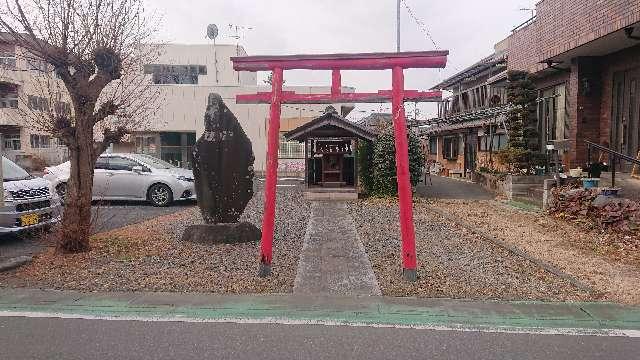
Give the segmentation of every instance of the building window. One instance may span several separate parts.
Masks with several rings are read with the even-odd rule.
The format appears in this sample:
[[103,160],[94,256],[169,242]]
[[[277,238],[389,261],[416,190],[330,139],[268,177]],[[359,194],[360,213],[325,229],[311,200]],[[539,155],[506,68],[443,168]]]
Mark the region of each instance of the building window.
[[538,106],[538,130],[541,135],[542,144],[543,149],[547,143],[553,141],[569,139],[569,118],[566,91],[566,84],[561,84],[544,90],[539,93]]
[[28,95],[28,108],[32,110],[39,111],[48,112],[49,110],[49,100],[43,97],[37,96]]
[[0,54],[0,66],[10,69],[15,69],[16,67],[16,59],[15,54],[3,53],[4,54]]
[[42,148],[50,148],[52,144],[50,136],[46,135],[31,134],[30,137],[31,148],[35,149]]
[[443,157],[448,160],[457,160],[459,151],[459,140],[458,136],[454,136],[450,137],[443,137]]
[[486,152],[491,151],[498,151],[503,149],[508,146],[508,137],[504,129],[502,129],[492,126],[491,129],[487,128],[479,132],[479,143],[480,151]]
[[71,113],[71,108],[69,103],[60,101],[56,101],[54,107],[54,111],[55,109],[56,114],[61,115],[69,116]]
[[48,63],[45,61],[38,59],[31,59],[27,60],[29,70],[33,70],[41,72],[47,72],[48,70]]
[[4,136],[4,149],[9,150],[21,150],[21,139],[20,134],[7,134],[5,135]]
[[437,155],[437,143],[438,145],[437,137],[430,137],[429,140],[429,154],[433,155]]
[[3,97],[0,97],[0,108],[10,108],[17,109],[18,107],[18,100],[17,95],[11,94],[9,94]]
[[157,154],[156,139],[156,135],[151,135],[149,136],[136,136],[135,139],[136,153],[152,155],[156,156]]
[[9,83],[5,82],[0,84],[0,108],[18,108],[18,85],[13,83]]
[[199,76],[207,74],[207,67],[203,65],[176,65],[154,64],[144,65],[144,73],[152,75],[154,84],[187,84],[194,85],[198,84]]

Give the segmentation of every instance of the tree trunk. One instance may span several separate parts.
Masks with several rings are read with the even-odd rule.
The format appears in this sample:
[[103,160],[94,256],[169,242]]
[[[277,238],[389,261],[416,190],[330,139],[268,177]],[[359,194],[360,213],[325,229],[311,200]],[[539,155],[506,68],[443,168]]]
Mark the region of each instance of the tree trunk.
[[78,120],[74,142],[69,148],[70,156],[70,176],[67,185],[67,190],[61,235],[58,242],[58,250],[65,252],[80,252],[90,250],[89,238],[91,234],[92,220],[91,206],[94,170],[96,157],[94,150],[93,128],[82,128],[83,121]]

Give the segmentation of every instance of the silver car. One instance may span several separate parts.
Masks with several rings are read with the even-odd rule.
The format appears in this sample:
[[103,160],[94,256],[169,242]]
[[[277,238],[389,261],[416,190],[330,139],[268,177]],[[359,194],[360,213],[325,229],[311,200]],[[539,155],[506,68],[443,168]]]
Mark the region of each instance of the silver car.
[[[175,200],[195,199],[193,171],[176,167],[169,163],[149,155],[125,153],[120,154],[103,154],[97,160],[94,173],[93,192],[93,200],[121,200],[148,201],[155,206],[167,206]],[[60,196],[65,197],[70,170],[70,164],[67,162],[60,165],[46,168],[44,178],[52,182],[54,188]]]
[[50,182],[42,178],[33,177],[25,170],[6,158],[2,157],[2,172],[4,192],[4,202],[0,204],[0,234],[13,233],[25,230],[31,230],[53,224],[61,220],[62,205],[60,198],[52,189]]

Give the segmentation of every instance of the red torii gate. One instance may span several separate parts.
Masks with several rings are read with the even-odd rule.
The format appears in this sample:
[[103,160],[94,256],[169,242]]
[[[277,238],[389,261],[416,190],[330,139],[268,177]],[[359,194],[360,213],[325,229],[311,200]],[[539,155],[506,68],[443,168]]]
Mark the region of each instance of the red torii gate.
[[[237,104],[271,104],[268,135],[264,214],[262,227],[260,277],[268,276],[271,272],[272,250],[274,229],[280,120],[282,104],[368,103],[392,102],[392,108],[395,139],[397,176],[400,213],[400,223],[402,240],[403,276],[406,280],[415,281],[417,274],[417,268],[415,246],[415,232],[413,222],[412,195],[409,170],[407,129],[404,108],[404,101],[419,102],[439,101],[443,97],[440,91],[420,91],[404,89],[404,69],[413,68],[442,68],[446,66],[448,51],[425,51],[421,52],[345,54],[232,57],[235,71],[272,71],[272,91],[236,96]],[[293,92],[283,92],[283,71],[296,69],[317,70],[332,70],[331,94],[297,94]],[[341,93],[341,70],[388,70],[392,69],[392,90],[383,90],[376,93]]]

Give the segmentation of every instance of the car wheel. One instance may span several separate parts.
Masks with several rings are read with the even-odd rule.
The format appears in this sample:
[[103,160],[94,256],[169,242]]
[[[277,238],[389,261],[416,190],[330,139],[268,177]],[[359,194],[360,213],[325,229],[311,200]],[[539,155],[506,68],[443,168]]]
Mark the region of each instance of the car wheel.
[[154,206],[161,207],[167,206],[172,203],[173,199],[173,195],[171,189],[167,185],[161,184],[155,184],[150,188],[148,192],[148,196],[149,200]]
[[65,183],[61,183],[56,186],[55,190],[63,203],[65,202],[65,200],[67,192],[67,184]]

